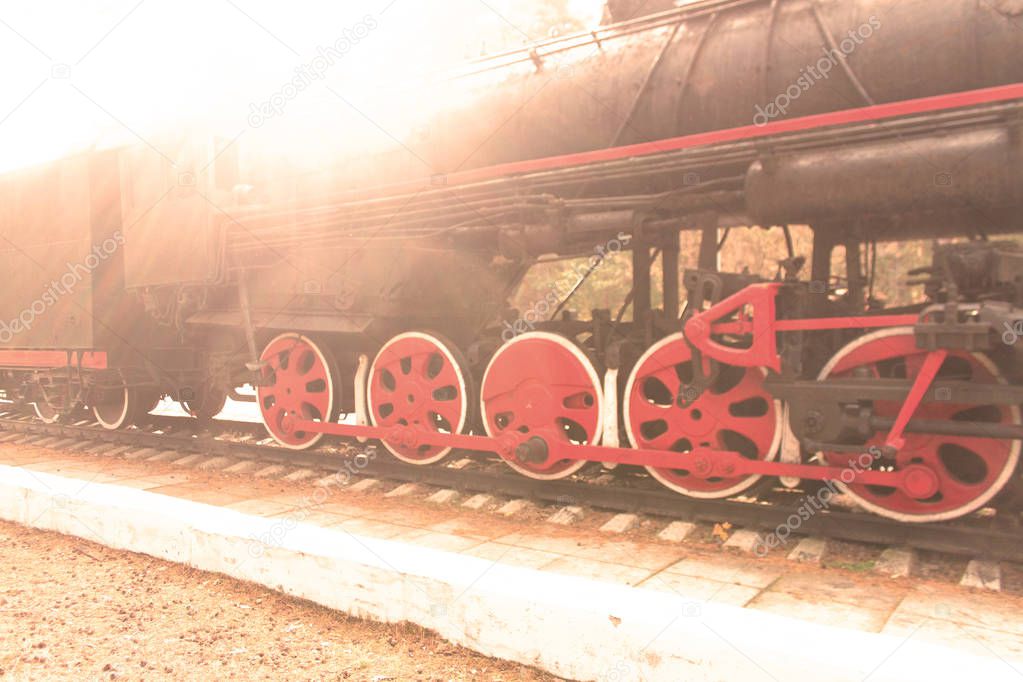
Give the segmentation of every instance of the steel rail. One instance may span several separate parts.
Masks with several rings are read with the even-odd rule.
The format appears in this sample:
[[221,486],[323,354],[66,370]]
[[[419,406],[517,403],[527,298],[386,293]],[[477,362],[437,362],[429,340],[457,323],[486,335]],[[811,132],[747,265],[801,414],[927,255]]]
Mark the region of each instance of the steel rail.
[[[809,503],[810,493],[794,498],[790,503],[732,500],[705,500],[685,497],[653,486],[653,481],[636,478],[636,486],[602,485],[581,480],[537,481],[509,472],[488,470],[484,465],[457,469],[443,466],[419,467],[389,459],[374,457],[358,464],[359,476],[416,483],[474,493],[479,492],[565,505],[569,503],[609,511],[647,514],[694,522],[723,523],[769,531],[785,527],[795,534],[819,536],[842,541],[887,545],[902,545],[943,554],[1023,562],[1023,528],[1010,517],[979,518],[975,516],[951,522],[928,524],[905,524],[863,512],[821,509]],[[212,434],[196,435],[165,434],[138,430],[110,431],[88,424],[46,424],[28,417],[11,417],[10,413],[0,416],[0,432],[44,436],[209,455],[333,471],[351,472],[352,456],[326,450],[294,451],[272,446],[219,439]],[[491,459],[479,461],[481,465],[497,462]],[[799,515],[801,508],[811,513]],[[173,423],[167,418],[159,424]]]

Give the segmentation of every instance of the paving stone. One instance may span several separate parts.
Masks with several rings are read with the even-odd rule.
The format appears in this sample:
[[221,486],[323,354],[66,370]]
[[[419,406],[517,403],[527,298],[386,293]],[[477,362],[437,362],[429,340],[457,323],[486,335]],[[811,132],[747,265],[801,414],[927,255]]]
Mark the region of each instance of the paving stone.
[[454,502],[458,495],[457,490],[449,489],[442,489],[437,491],[428,497],[426,501],[437,504],[448,504]]
[[158,453],[157,449],[149,448],[142,448],[129,451],[124,456],[126,460],[132,461],[145,459]]
[[198,454],[191,454],[172,461],[171,463],[176,466],[191,466],[203,460],[205,456]]
[[445,533],[429,531],[422,529],[410,529],[390,538],[396,541],[405,541],[431,548],[451,552],[461,552],[482,544],[484,540]]
[[732,582],[725,582],[702,576],[693,576],[674,573],[658,572],[645,580],[639,585],[644,588],[677,594],[693,601],[692,608],[682,615],[701,616],[703,602],[724,603],[740,607],[744,606],[761,592],[759,588]]
[[875,572],[894,578],[909,577],[914,572],[918,559],[916,550],[909,548],[889,548],[884,550],[874,566]]
[[506,516],[513,516],[534,508],[536,507],[531,501],[519,498],[511,500],[503,505],[497,510],[499,514]]
[[257,498],[245,500],[226,505],[227,507],[244,513],[248,513],[267,517],[295,511],[295,507],[278,501]]
[[204,471],[221,470],[227,468],[234,460],[227,457],[220,456],[207,459],[199,464],[197,468]]
[[787,559],[798,562],[820,564],[828,549],[826,540],[824,538],[812,537],[807,537],[800,540],[796,547],[789,554]]
[[287,471],[286,467],[279,465],[268,465],[253,472],[253,476],[261,478],[278,477]]
[[888,581],[864,581],[845,575],[829,571],[793,571],[783,575],[766,588],[765,593],[785,593],[809,603],[832,604],[842,604],[854,607],[888,613],[892,613],[908,592],[908,588],[905,584]]
[[795,596],[789,593],[765,591],[761,593],[748,604],[747,608],[773,613],[788,618],[813,622],[832,627],[839,623],[844,628],[874,632],[879,632],[887,620],[889,612],[842,603],[835,603],[824,600]]
[[664,569],[664,574],[675,574],[701,578],[710,578],[720,582],[748,586],[761,590],[770,586],[782,577],[783,573],[776,564],[752,558],[738,558],[728,555],[719,555],[705,558],[693,557],[684,558]]
[[181,458],[181,453],[174,450],[165,450],[147,458],[145,461],[150,462],[167,462]]
[[225,469],[224,472],[227,473],[237,474],[250,473],[260,468],[261,464],[257,462],[249,460],[243,460]]
[[734,548],[746,553],[752,553],[762,542],[760,534],[755,531],[747,529],[739,529],[732,534],[724,544],[725,547]]
[[419,485],[415,483],[404,483],[389,491],[383,497],[391,498],[407,496],[416,492],[421,489]]
[[463,507],[476,510],[479,510],[490,504],[493,499],[491,495],[485,494],[478,494],[471,497],[461,504]]
[[343,476],[339,473],[334,473],[316,480],[313,484],[315,487],[326,488],[342,486],[347,484],[349,477],[347,476]]
[[960,586],[997,591],[1001,591],[1001,568],[997,561],[970,560],[960,582]]
[[558,558],[547,564],[542,569],[543,571],[559,573],[581,577],[607,583],[614,583],[630,585],[636,585],[647,579],[650,575],[650,571],[643,568],[599,561],[572,556]]
[[908,593],[892,616],[892,621],[898,619],[902,622],[918,626],[921,620],[943,620],[965,627],[972,626],[995,629],[1011,634],[1018,642],[1023,643],[1023,609],[1015,598],[1000,592],[964,590],[956,585],[907,582]]
[[92,445],[84,450],[83,451],[84,454],[88,454],[103,455],[119,446],[115,444],[103,442]]
[[634,514],[623,514],[617,514],[600,527],[600,531],[610,533],[624,533],[634,528],[638,522],[638,517]]
[[657,536],[659,539],[671,542],[682,542],[696,529],[696,524],[690,522],[674,521],[664,528]]
[[317,472],[311,469],[300,468],[284,476],[283,480],[291,482],[297,482],[307,480],[316,476]]
[[364,492],[371,489],[380,483],[379,479],[369,478],[365,478],[351,486],[351,490],[357,492]]
[[547,522],[559,525],[570,525],[580,520],[583,516],[583,509],[578,506],[569,505],[561,508],[546,520]]
[[557,553],[491,542],[487,542],[463,552],[464,554],[486,559],[496,564],[515,566],[538,569],[564,556]]

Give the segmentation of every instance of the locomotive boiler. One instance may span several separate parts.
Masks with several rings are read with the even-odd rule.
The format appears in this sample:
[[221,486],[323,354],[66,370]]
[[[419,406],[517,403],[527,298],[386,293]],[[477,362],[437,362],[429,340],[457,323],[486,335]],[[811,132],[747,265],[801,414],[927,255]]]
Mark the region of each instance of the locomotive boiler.
[[[604,26],[474,61],[447,79],[411,87],[400,113],[422,112],[383,148],[359,148],[340,131],[322,131],[329,158],[308,169],[282,163],[252,134],[230,146],[185,138],[171,159],[144,145],[88,154],[3,178],[0,232],[9,243],[4,262],[18,284],[3,303],[0,361],[8,395],[31,405],[44,421],[68,418],[87,406],[104,428],[124,428],[168,394],[204,420],[216,414],[235,387],[250,382],[267,432],[284,448],[309,449],[331,435],[378,439],[398,459],[432,465],[456,449],[497,454],[519,473],[543,480],[571,476],[590,461],[637,466],[681,495],[726,498],[779,478],[836,481],[865,509],[906,522],[939,521],[974,513],[1015,480],[1022,434],[1019,349],[1004,338],[1020,324],[1023,212],[1023,35],[1018,2],[830,0],[707,0],[646,8],[622,0],[609,3]],[[631,260],[631,280],[617,309],[571,312],[571,293],[528,311],[509,310],[508,300],[533,266],[553,258],[590,257],[579,282],[619,251]],[[922,303],[886,310],[872,295],[876,243],[942,238],[914,284],[927,294]],[[779,230],[790,245],[774,279],[718,269],[722,230],[754,226]],[[699,235],[697,266],[680,274],[682,233]],[[67,271],[81,276],[67,294],[34,304]],[[792,225],[812,227],[812,253],[793,251]],[[833,251],[845,251],[845,282],[832,287]],[[389,111],[369,108],[375,126],[390,131]]]

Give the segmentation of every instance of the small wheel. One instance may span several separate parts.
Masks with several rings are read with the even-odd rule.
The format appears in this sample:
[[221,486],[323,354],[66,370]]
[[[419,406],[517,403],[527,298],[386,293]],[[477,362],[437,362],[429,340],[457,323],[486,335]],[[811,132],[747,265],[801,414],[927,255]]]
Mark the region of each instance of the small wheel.
[[35,413],[40,420],[47,424],[51,424],[55,423],[59,420],[61,415],[59,411],[48,404],[45,401],[41,400],[32,403]]
[[[598,444],[602,436],[603,416],[603,395],[600,380],[591,362],[577,345],[565,337],[545,332],[531,332],[518,336],[498,349],[488,365],[482,382],[481,405],[483,420],[487,434],[492,437],[515,432],[540,436],[550,443]],[[512,468],[526,476],[541,480],[553,480],[570,476],[587,464],[587,460],[565,460],[541,463],[522,461],[510,457],[505,460]]]
[[[763,369],[723,366],[712,384],[694,401],[684,406],[678,401],[680,388],[694,379],[694,369],[691,350],[681,332],[667,337],[650,347],[638,361],[630,375],[625,391],[624,418],[626,433],[635,448],[688,452],[699,446],[738,452],[745,458],[771,462],[778,454],[782,433],[782,409],[779,401],[773,399],[763,386],[766,373]],[[652,476],[670,489],[691,497],[708,499],[729,497],[745,491],[760,479],[760,475],[699,478],[684,469],[646,467]]]
[[[948,520],[966,515],[985,505],[1006,485],[1019,463],[1021,442],[1013,440],[908,432],[893,464],[877,464],[873,466],[891,466],[896,471],[912,465],[926,466],[937,479],[937,491],[927,499],[916,499],[898,489],[881,486],[835,483],[865,509],[886,517],[905,522],[930,522]],[[928,352],[917,348],[915,334],[910,326],[877,331],[855,339],[837,352],[819,373],[818,381],[851,377],[914,380]],[[1017,426],[1022,423],[1020,409],[1017,405],[981,404],[958,404],[937,400],[921,404],[912,417],[925,420],[981,422]],[[938,379],[966,381],[976,384],[997,385],[1007,383],[995,364],[984,354],[956,350],[949,352],[937,375]],[[896,417],[901,407],[901,402],[873,401],[874,414],[883,417]],[[831,466],[848,466],[849,454],[818,452],[818,459]],[[884,445],[885,433],[877,433],[865,442],[851,443],[863,446],[865,453],[870,447]]]
[[181,405],[186,412],[201,421],[209,421],[221,413],[226,405],[227,397],[227,392],[211,387],[207,387],[193,400],[182,401]]
[[137,389],[124,386],[119,390],[115,389],[103,392],[97,400],[93,402],[92,409],[95,418],[106,430],[116,430],[132,424],[141,415],[140,410],[143,404],[148,404]]
[[[440,336],[422,332],[409,332],[396,336],[388,341],[376,356],[370,370],[367,397],[371,421],[374,426],[392,426],[397,424],[416,426],[440,433],[463,433],[469,421],[469,414],[473,399],[465,361],[455,346]],[[425,444],[418,447],[404,447],[383,441],[384,446],[398,459],[412,464],[425,465],[438,462],[451,452],[452,448]]]
[[339,386],[336,363],[328,349],[310,338],[297,333],[283,333],[269,342],[260,357],[263,364],[261,385],[256,389],[261,420],[270,435],[283,447],[298,450],[310,448],[319,442],[325,434],[299,431],[288,432],[283,427],[283,420],[286,415],[305,420],[332,422],[337,418],[337,406],[340,402],[335,394]]

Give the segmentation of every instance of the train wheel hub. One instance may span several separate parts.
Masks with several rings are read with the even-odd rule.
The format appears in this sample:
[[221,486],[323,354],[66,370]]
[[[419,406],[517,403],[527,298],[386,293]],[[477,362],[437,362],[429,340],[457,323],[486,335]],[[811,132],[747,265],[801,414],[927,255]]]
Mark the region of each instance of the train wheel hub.
[[[892,467],[903,474],[903,488],[857,484],[838,484],[864,508],[884,516],[902,521],[929,522],[952,519],[974,511],[990,501],[1009,480],[1018,463],[1021,444],[1017,441],[987,438],[910,432],[904,435],[904,442],[893,459],[874,465]],[[928,351],[918,349],[912,328],[903,327],[882,330],[860,337],[841,349],[825,366],[818,377],[820,381],[850,377],[913,380],[920,370]],[[1020,408],[1014,405],[953,404],[949,401],[934,400],[920,404],[912,418],[924,420],[982,422],[1007,425],[1021,425]],[[995,364],[983,354],[951,350],[938,372],[937,379],[999,385],[1005,381]],[[872,411],[879,417],[896,417],[902,403],[873,400]],[[821,455],[825,463],[842,467],[848,455],[826,452]],[[861,445],[866,449],[885,446],[886,433],[877,433]]]
[[531,332],[517,337],[500,348],[491,360],[482,383],[481,404],[485,430],[492,437],[536,438],[537,447],[515,448],[522,457],[506,452],[501,455],[514,469],[530,477],[547,480],[567,477],[586,464],[584,460],[558,459],[558,444],[597,444],[602,432],[602,395],[599,377],[585,354],[567,338],[544,332]]
[[[781,409],[763,386],[764,373],[761,369],[723,366],[711,385],[690,401],[680,400],[680,395],[696,378],[690,349],[682,334],[674,334],[653,345],[635,365],[626,386],[624,412],[626,432],[633,446],[647,449],[689,452],[699,446],[736,452],[749,459],[772,460],[777,453],[781,435]],[[701,457],[689,469],[647,468],[653,476],[672,489],[687,495],[706,498],[727,497],[747,489],[760,478],[756,475],[731,476],[728,470],[715,471],[714,461]]]
[[[368,395],[371,422],[378,426],[415,427],[441,433],[462,433],[469,421],[471,383],[467,381],[468,372],[464,361],[454,345],[438,336],[423,332],[410,332],[393,337],[379,352],[370,369]],[[417,464],[430,464],[438,461],[450,452],[452,448],[418,443],[411,433],[406,436],[383,441],[386,448],[400,460]]]
[[305,449],[319,442],[324,434],[304,432],[295,428],[294,423],[299,420],[332,421],[334,414],[336,382],[336,367],[328,350],[311,339],[298,334],[288,333],[277,337],[267,344],[261,356],[262,380],[256,391],[261,418],[269,433],[279,444],[292,449]]
[[925,500],[937,494],[940,488],[940,481],[938,476],[931,468],[918,464],[908,466],[903,472],[902,484],[906,494],[917,500]]

